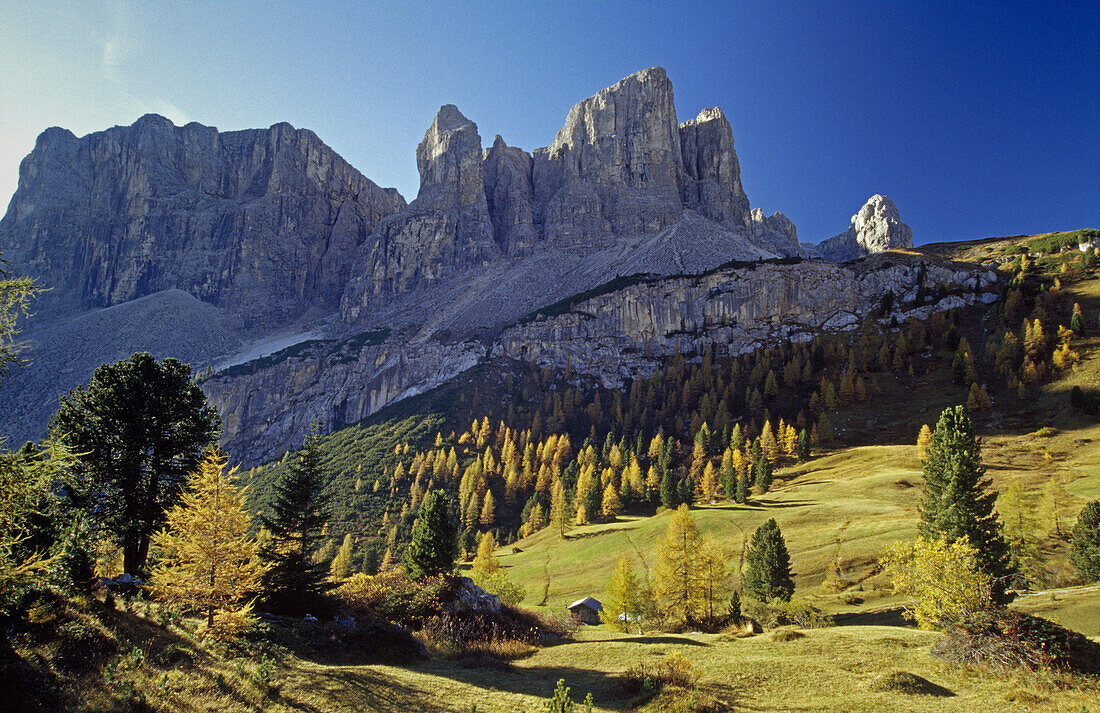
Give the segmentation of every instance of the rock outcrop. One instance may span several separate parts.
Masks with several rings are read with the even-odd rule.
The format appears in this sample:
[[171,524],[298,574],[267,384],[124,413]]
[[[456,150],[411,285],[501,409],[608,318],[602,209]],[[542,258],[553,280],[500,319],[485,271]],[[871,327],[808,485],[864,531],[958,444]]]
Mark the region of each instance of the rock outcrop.
[[893,293],[890,311],[879,316],[883,322],[927,317],[937,312],[998,299],[997,277],[994,272],[957,264],[928,262],[914,256],[877,256],[864,263],[841,265],[815,261],[786,264],[765,263],[753,266],[723,269],[696,276],[643,279],[622,289],[579,302],[559,315],[537,318],[504,330],[493,353],[542,365],[568,367],[576,373],[596,376],[608,387],[620,387],[625,380],[653,372],[659,360],[677,353],[698,353],[713,343],[723,353],[740,354],[787,339],[805,341],[822,332],[857,329],[868,315],[882,307],[884,294]]
[[898,209],[890,198],[876,193],[851,219],[851,225],[847,231],[824,241],[810,249],[814,255],[833,262],[842,262],[896,248],[913,248],[912,229],[901,221]]
[[380,188],[348,164],[311,132],[282,123],[263,130],[224,132],[192,122],[180,128],[158,115],[146,115],[129,127],[117,127],[78,138],[62,128],[46,129],[21,165],[18,188],[0,225],[0,253],[20,270],[37,277],[80,308],[106,307],[168,289],[180,289],[208,303],[228,308],[253,326],[286,321],[315,305],[330,310],[339,304],[353,259],[380,219],[405,207],[404,199],[393,189]]

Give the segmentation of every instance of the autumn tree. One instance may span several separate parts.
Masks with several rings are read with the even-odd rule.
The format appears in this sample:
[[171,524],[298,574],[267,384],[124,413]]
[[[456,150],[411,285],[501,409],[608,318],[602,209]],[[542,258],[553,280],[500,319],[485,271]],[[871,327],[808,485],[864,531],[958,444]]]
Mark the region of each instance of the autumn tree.
[[745,566],[742,576],[742,586],[747,594],[761,601],[775,599],[790,600],[795,588],[792,577],[789,554],[779,526],[773,518],[765,522],[755,531],[745,558]]
[[482,536],[479,543],[476,555],[472,564],[471,569],[477,578],[486,578],[496,573],[501,567],[499,560],[495,555],[497,544],[495,538],[491,532],[485,532]]
[[331,563],[329,571],[331,578],[335,581],[341,581],[351,575],[353,555],[354,540],[352,535],[349,533],[344,537],[341,545]]
[[659,545],[658,562],[655,572],[657,588],[662,600],[663,609],[674,619],[685,623],[695,617],[702,602],[703,592],[700,580],[699,560],[702,544],[702,538],[688,507],[685,503],[679,506],[670,519],[666,532]]
[[216,445],[220,423],[214,407],[207,404],[205,395],[192,379],[190,367],[171,357],[158,362],[149,353],[137,353],[122,361],[97,367],[87,385],[75,388],[62,397],[60,407],[50,422],[50,433],[78,455],[69,492],[75,505],[92,513],[107,531],[116,535],[124,555],[124,572],[143,575],[152,535],[164,525],[166,510],[178,500],[182,483],[195,468],[206,449]]
[[964,536],[949,542],[946,538],[928,539],[920,536],[916,541],[895,543],[888,548],[881,559],[881,563],[893,582],[894,592],[907,596],[906,615],[923,628],[945,628],[964,619],[968,615],[988,607],[991,600],[991,577],[980,568],[978,552]]
[[248,533],[251,522],[244,505],[244,493],[232,483],[236,469],[225,472],[226,458],[215,451],[203,458],[187,481],[178,503],[166,514],[166,527],[153,535],[153,546],[161,553],[149,584],[155,597],[186,611],[197,611],[205,614],[207,631],[216,635],[233,636],[247,621],[252,607],[248,597],[257,590],[264,567],[258,556],[258,546]]
[[552,486],[551,493],[550,523],[557,531],[560,537],[564,539],[571,525],[571,511],[569,501],[562,483],[560,479],[555,479]]
[[620,631],[629,628],[630,622],[639,620],[643,610],[643,592],[641,583],[633,570],[629,556],[622,554],[609,583],[600,616],[601,620],[613,630]]
[[932,435],[931,430],[927,424],[923,424],[919,432],[917,439],[917,444],[919,457],[922,461],[928,458],[928,450]]
[[621,510],[621,504],[618,492],[616,490],[613,483],[609,482],[603,494],[601,510],[603,518],[608,521],[613,521],[618,515]]

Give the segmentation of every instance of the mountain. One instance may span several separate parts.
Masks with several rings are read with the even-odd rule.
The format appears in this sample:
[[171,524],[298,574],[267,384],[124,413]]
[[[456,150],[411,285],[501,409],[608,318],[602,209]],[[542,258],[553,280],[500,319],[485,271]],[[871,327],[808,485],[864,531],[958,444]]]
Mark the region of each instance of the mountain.
[[807,254],[836,262],[842,262],[893,249],[905,249],[913,247],[912,229],[901,221],[898,208],[890,198],[876,193],[851,219],[851,225],[845,232],[823,241],[818,246],[805,246]]
[[[194,123],[179,127],[156,115],[79,138],[60,128],[47,129],[21,165],[19,187],[0,226],[0,253],[18,270],[53,288],[25,327],[28,364],[4,387],[28,407],[0,415],[0,427],[17,440],[39,437],[60,393],[87,380],[94,365],[140,350],[184,358],[203,374],[203,387],[223,415],[225,445],[241,461],[257,463],[295,445],[315,418],[327,430],[362,419],[397,400],[426,391],[489,359],[536,358],[557,363],[568,353],[575,373],[624,380],[646,365],[628,355],[644,341],[670,347],[688,333],[692,350],[713,342],[732,351],[791,333],[762,325],[792,320],[806,330],[847,328],[875,302],[864,286],[888,282],[900,296],[925,269],[910,264],[902,275],[882,261],[864,269],[799,263],[808,252],[790,219],[749,207],[730,124],[720,108],[707,108],[685,123],[677,119],[672,84],[661,67],[633,74],[573,106],[550,146],[527,152],[496,137],[486,150],[476,124],[452,104],[441,107],[415,151],[421,186],[412,203],[363,176],[309,131],[278,123],[269,129],[226,132]],[[822,247],[830,259],[843,260],[905,243],[894,205],[884,198],[839,243]],[[939,280],[946,291],[973,280],[988,287],[991,278],[955,271]],[[97,325],[110,325],[110,339],[90,338]],[[820,287],[831,282],[855,287],[849,294]],[[983,290],[962,291],[964,301],[980,300]],[[608,310],[592,320],[582,315],[589,309]],[[605,360],[620,360],[612,378]],[[760,259],[780,262],[755,270]]]

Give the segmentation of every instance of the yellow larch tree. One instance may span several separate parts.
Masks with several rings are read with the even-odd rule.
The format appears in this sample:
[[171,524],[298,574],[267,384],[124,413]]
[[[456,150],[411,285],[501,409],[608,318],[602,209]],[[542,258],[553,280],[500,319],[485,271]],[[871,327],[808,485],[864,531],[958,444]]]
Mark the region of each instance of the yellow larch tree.
[[265,568],[259,559],[257,542],[248,534],[251,522],[244,506],[244,492],[232,483],[237,468],[225,471],[227,459],[217,451],[206,455],[188,479],[178,504],[169,510],[166,517],[166,527],[154,536],[153,545],[162,554],[149,582],[155,598],[181,609],[205,613],[207,631],[214,635],[232,637],[247,623],[251,609],[250,595],[255,592]]
[[682,503],[672,516],[665,535],[659,543],[658,562],[655,571],[658,592],[662,600],[663,610],[674,619],[685,622],[695,616],[703,602],[704,593],[699,570],[702,539],[694,519],[687,505]]

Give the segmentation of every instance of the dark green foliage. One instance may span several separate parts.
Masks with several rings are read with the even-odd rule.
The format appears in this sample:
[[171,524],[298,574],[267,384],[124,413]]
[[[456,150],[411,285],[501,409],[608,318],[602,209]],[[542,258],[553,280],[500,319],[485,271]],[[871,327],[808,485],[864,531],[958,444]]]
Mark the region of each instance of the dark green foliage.
[[690,507],[694,501],[694,485],[690,478],[685,477],[680,480],[677,485],[677,498],[678,504],[686,504]]
[[810,435],[804,427],[799,433],[797,444],[797,456],[799,461],[804,462],[809,460],[812,454],[811,447],[811,442]]
[[769,519],[756,530],[746,557],[742,585],[747,594],[761,601],[766,601],[777,598],[788,602],[794,592],[795,586],[791,574],[789,554],[779,527],[774,519]]
[[117,535],[124,553],[124,566],[126,573],[143,574],[152,533],[162,526],[166,510],[175,502],[184,479],[196,465],[204,450],[216,445],[220,423],[214,407],[207,405],[203,392],[193,383],[190,367],[171,357],[158,362],[149,353],[138,353],[125,360],[96,368],[88,385],[77,387],[61,398],[61,406],[50,422],[50,431],[79,455],[70,492],[74,504],[87,509],[108,531]]
[[1075,333],[1079,335],[1084,334],[1084,322],[1082,314],[1079,312],[1074,312],[1071,314],[1070,325],[1070,329]]
[[969,415],[963,406],[944,409],[932,434],[927,457],[923,464],[924,494],[920,507],[921,521],[919,527],[920,534],[927,539],[944,538],[951,543],[965,536],[978,552],[978,566],[993,578],[995,595],[1004,592],[1007,578],[1013,571],[1009,549],[1002,533],[1002,527],[994,507],[997,493],[991,489],[982,464],[980,439],[975,436]]
[[742,618],[741,598],[740,589],[735,589],[731,594],[727,610],[727,621],[731,623],[736,623],[740,622]]
[[738,480],[737,484],[735,500],[739,503],[743,503],[747,502],[751,487],[750,474],[747,470],[743,472]]
[[415,579],[452,572],[457,554],[457,541],[455,520],[450,511],[449,497],[441,490],[436,490],[427,495],[420,507],[410,543],[404,552],[403,561],[406,574],[410,579]]
[[769,491],[773,481],[773,466],[766,456],[761,455],[755,459],[752,467],[754,480],[755,485],[760,488],[763,493],[767,493]]
[[1079,514],[1071,538],[1071,561],[1080,579],[1086,583],[1100,582],[1100,501],[1094,500],[1086,504]]
[[677,507],[680,503],[678,492],[677,482],[671,471],[666,471],[661,481],[660,493],[661,503],[665,508],[673,509]]
[[332,587],[327,581],[328,563],[314,560],[328,518],[322,493],[323,475],[321,464],[321,440],[315,423],[296,461],[278,482],[270,514],[261,514],[260,521],[271,537],[261,549],[260,556],[271,566],[261,579],[264,603],[273,611],[295,615],[311,613],[323,606],[323,594]]

